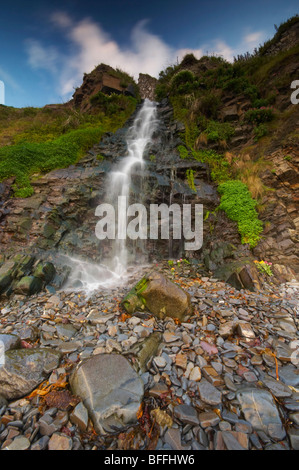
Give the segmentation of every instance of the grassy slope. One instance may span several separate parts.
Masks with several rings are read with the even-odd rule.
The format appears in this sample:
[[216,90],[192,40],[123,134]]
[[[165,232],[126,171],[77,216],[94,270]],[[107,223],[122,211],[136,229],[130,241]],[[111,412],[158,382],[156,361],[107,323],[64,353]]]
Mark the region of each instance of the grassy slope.
[[30,184],[30,175],[50,171],[54,169],[66,167],[76,162],[89,149],[100,140],[103,133],[112,132],[122,126],[135,109],[137,101],[133,98],[122,95],[111,95],[94,107],[92,112],[84,113],[67,106],[55,106],[47,108],[26,108],[18,109],[0,105],[0,182],[11,177],[15,177],[15,182],[13,186],[15,197],[28,197],[34,192]]
[[[293,125],[286,126],[286,117],[290,123],[295,122],[294,116],[295,110],[284,110],[280,101],[281,95],[289,96],[291,83],[288,66],[298,61],[299,45],[288,51],[283,51],[274,56],[266,55],[268,48],[279,41],[283,32],[291,25],[299,21],[299,17],[295,17],[279,27],[276,35],[251,55],[239,56],[233,65],[218,57],[204,57],[198,60],[189,53],[181,63],[169,67],[161,72],[157,91],[157,100],[167,96],[173,104],[175,117],[185,123],[185,131],[182,137],[186,145],[178,148],[181,158],[193,158],[210,163],[212,179],[219,185],[218,189],[222,196],[220,207],[226,211],[229,217],[237,222],[243,241],[254,247],[258,243],[261,230],[261,224],[258,219],[254,197],[262,197],[267,189],[263,185],[259,177],[259,171],[264,168],[263,154],[275,143],[290,141],[294,143],[299,138]],[[234,128],[219,119],[222,103],[237,97],[240,102],[249,102],[249,108],[243,117],[243,123],[250,126],[255,143],[239,155],[234,155],[225,151],[234,133]],[[246,214],[243,209],[244,205],[250,208],[250,223],[246,223]],[[283,135],[278,131],[283,128]]]

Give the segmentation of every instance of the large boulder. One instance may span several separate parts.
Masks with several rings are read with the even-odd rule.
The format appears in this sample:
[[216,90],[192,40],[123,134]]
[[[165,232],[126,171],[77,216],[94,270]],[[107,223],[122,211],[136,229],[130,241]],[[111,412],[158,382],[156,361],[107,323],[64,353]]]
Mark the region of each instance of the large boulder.
[[60,353],[54,350],[46,348],[42,348],[38,349],[22,349],[10,350],[5,353],[4,363],[0,369],[0,391],[2,396],[8,400],[18,399],[28,394],[44,380],[46,379],[50,372],[59,366],[60,358],[61,357]]
[[121,430],[127,425],[137,421],[137,415],[144,393],[144,387],[143,382],[137,373],[126,358],[117,354],[98,354],[80,363],[75,370],[70,378],[70,383],[73,394],[81,397],[84,405],[87,409],[97,432],[104,434],[107,432],[112,432],[116,429]]
[[17,294],[29,296],[39,292],[42,289],[43,285],[43,281],[39,278],[31,275],[32,276],[25,276],[18,282],[14,288],[14,293]]
[[218,267],[213,273],[216,278],[225,282],[226,282],[234,287],[239,290],[242,289],[247,289],[253,291],[258,291],[261,287],[261,283],[259,274],[254,264],[251,259],[248,258],[240,259],[236,261],[228,261],[224,264]]
[[123,300],[122,304],[128,313],[131,314],[141,309],[145,308],[157,317],[162,319],[166,317],[178,318],[182,322],[191,311],[191,306],[190,295],[180,287],[172,282],[161,274],[157,272],[153,272],[142,278]]
[[21,340],[19,336],[14,334],[1,334],[0,332],[0,341],[1,345],[3,345],[5,351],[7,351],[11,349],[17,349],[19,348],[21,344]]
[[251,424],[254,430],[268,433],[269,426],[274,427],[281,432],[281,439],[283,439],[285,433],[283,429],[282,424],[277,407],[270,392],[269,391],[248,386],[241,389],[237,392],[237,397],[246,420]]
[[54,277],[56,273],[56,271],[54,265],[50,262],[40,262],[35,269],[33,273],[33,276],[40,279],[44,282],[47,283],[51,282]]

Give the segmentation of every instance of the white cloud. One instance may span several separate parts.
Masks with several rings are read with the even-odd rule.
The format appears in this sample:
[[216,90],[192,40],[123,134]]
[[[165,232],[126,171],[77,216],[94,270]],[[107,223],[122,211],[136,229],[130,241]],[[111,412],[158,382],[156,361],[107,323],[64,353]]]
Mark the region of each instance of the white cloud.
[[40,44],[38,40],[28,39],[25,44],[26,49],[28,54],[28,61],[30,66],[34,69],[44,69],[50,72],[55,73],[57,72],[57,64],[59,59],[59,55],[55,48],[51,47],[45,47]]
[[[66,12],[55,12],[50,19],[53,25],[58,28],[69,42],[69,53],[64,53],[51,46],[46,47],[37,40],[28,40],[26,45],[29,65],[35,69],[40,68],[52,73],[53,77],[58,81],[57,85],[60,93],[64,99],[70,99],[75,87],[82,83],[83,74],[91,72],[98,64],[104,63],[116,68],[120,68],[133,76],[137,80],[140,73],[147,73],[153,76],[158,77],[160,71],[182,59],[186,53],[192,53],[198,58],[208,53],[221,56],[228,61],[232,61],[233,57],[245,50],[234,49],[222,40],[216,40],[209,44],[202,45],[196,49],[176,49],[167,44],[158,36],[150,32],[147,28],[147,20],[140,21],[132,30],[129,45],[125,47],[120,46],[100,25],[88,17],[76,23]],[[240,46],[253,46],[261,37],[261,32],[247,34],[240,42]]]
[[46,47],[38,41],[31,39],[27,41],[26,46],[28,57],[28,62],[32,68],[46,70],[52,73],[58,80],[59,91],[64,98],[69,98],[74,88],[80,84],[84,73],[90,73],[99,63],[104,63],[116,68],[120,68],[138,79],[139,73],[147,73],[157,77],[162,68],[173,63],[176,56],[174,49],[166,44],[162,39],[148,31],[146,27],[147,20],[140,21],[132,31],[129,46],[123,48],[103,30],[101,26],[87,17],[76,24],[65,12],[57,12],[52,15],[51,20],[55,27],[59,28],[68,40],[71,46],[69,54],[64,54],[52,47]]
[[14,90],[19,92],[23,92],[23,90],[21,86],[9,72],[1,67],[0,68],[0,80],[3,81],[4,85],[7,86],[7,85],[13,89]]
[[233,60],[235,52],[232,48],[223,41],[221,40],[215,40],[213,44],[213,46],[212,50],[209,50],[209,53],[214,55],[223,57],[223,59],[224,59],[231,62]]
[[255,47],[261,42],[265,35],[264,36],[264,32],[260,31],[259,31],[257,32],[256,32],[245,35],[243,39],[244,43],[248,45],[248,47]]

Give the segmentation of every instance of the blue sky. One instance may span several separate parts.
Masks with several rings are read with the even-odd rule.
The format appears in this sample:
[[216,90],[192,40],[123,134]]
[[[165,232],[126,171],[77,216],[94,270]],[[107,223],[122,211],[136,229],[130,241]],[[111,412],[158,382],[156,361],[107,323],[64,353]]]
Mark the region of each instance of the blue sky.
[[88,73],[97,65],[102,62],[126,71],[138,79],[139,71],[158,77],[159,71],[181,59],[186,52],[192,51],[197,57],[209,53],[221,55],[231,61],[235,55],[249,51],[274,35],[274,24],[278,25],[298,12],[298,0],[253,0],[249,1],[223,0],[150,0],[146,2],[139,0],[67,0],[46,2],[42,0],[12,0],[12,3],[0,4],[0,79],[5,85],[5,104],[13,107],[36,106],[69,101],[76,86],[80,86],[84,72]]

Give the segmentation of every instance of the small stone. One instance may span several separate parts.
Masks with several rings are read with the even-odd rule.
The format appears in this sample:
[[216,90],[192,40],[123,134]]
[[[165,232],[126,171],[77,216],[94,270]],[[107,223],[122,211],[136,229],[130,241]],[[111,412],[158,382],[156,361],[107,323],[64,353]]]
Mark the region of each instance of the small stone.
[[184,374],[184,377],[188,379],[194,367],[194,364],[192,362],[188,362],[187,367]]
[[39,431],[42,436],[50,436],[55,432],[59,430],[59,428],[54,424],[54,420],[53,419],[50,415],[46,413],[40,418],[38,422],[39,426]]
[[282,425],[274,423],[270,423],[268,426],[267,431],[268,435],[272,438],[276,440],[282,440],[285,438],[286,434],[285,430]]
[[222,397],[222,393],[205,379],[202,379],[198,384],[198,389],[201,400],[208,404],[213,405],[217,405],[221,403]]
[[117,335],[118,331],[118,327],[116,325],[112,325],[108,327],[108,335],[113,337]]
[[223,420],[219,422],[219,427],[220,431],[230,431],[231,429],[231,424],[228,422]]
[[20,347],[21,345],[20,337],[14,334],[0,334],[0,343],[4,345],[4,351],[7,351],[11,349],[16,349]]
[[172,332],[168,331],[165,331],[163,335],[163,340],[167,343],[176,342],[174,341],[180,340],[180,336],[179,336]]
[[261,381],[265,384],[267,388],[269,388],[276,398],[284,398],[292,396],[292,392],[289,387],[282,382],[271,377],[265,374],[261,379]]
[[59,338],[63,340],[68,340],[78,331],[70,324],[59,324],[56,326],[56,330]]
[[206,352],[210,355],[218,354],[218,350],[216,346],[205,341],[201,341],[200,343],[200,347]]
[[80,341],[73,341],[65,342],[67,341],[63,341],[58,345],[59,351],[63,354],[67,354],[75,352],[82,347],[83,343]]
[[254,372],[250,371],[246,372],[244,372],[243,376],[246,381],[249,382],[256,382],[258,379]]
[[237,328],[237,332],[239,335],[250,339],[255,338],[255,334],[252,329],[250,324],[246,322],[239,322]]
[[141,320],[141,319],[135,316],[131,317],[128,321],[128,325],[134,328],[136,325],[140,324]]
[[157,356],[153,359],[158,368],[164,368],[166,366],[166,362],[165,358],[160,356]]
[[216,387],[219,386],[223,384],[223,380],[217,373],[215,369],[211,366],[204,366],[202,369],[202,373],[205,378],[212,384]]
[[189,380],[198,381],[200,381],[202,376],[200,368],[197,366],[195,366],[191,371],[190,375],[189,376]]
[[72,440],[71,438],[63,434],[59,433],[54,433],[51,437],[48,444],[48,450],[64,451],[68,451],[72,449],[72,444],[73,446]]
[[109,338],[106,342],[106,352],[108,353],[112,353],[113,350],[115,350],[119,352],[122,352],[122,348],[120,344],[115,340],[111,338]]
[[290,417],[294,424],[297,424],[295,425],[299,426],[299,412],[294,412],[296,413],[292,413],[291,412]]
[[247,450],[248,448],[248,438],[247,434],[239,432],[225,431],[222,432],[222,437],[224,442],[227,449],[228,450]]
[[179,429],[177,428],[170,428],[172,429],[168,429],[165,434],[164,437],[165,442],[174,450],[184,450],[184,448],[181,443],[181,433]]
[[263,359],[261,355],[255,354],[256,355],[252,356],[251,360],[251,364],[254,365],[262,365],[263,361]]
[[26,437],[22,436],[17,436],[12,442],[5,447],[4,446],[4,450],[17,451],[21,451],[29,449],[30,445],[30,442]]
[[174,410],[174,416],[178,418],[182,423],[194,425],[198,425],[199,421],[197,413],[195,409],[191,406],[183,404],[176,406]]
[[49,436],[44,436],[37,441],[31,446],[30,450],[46,450],[49,442],[50,438]]
[[160,398],[162,394],[163,395],[170,393],[169,390],[169,389],[166,384],[162,382],[157,382],[159,383],[154,384],[149,391],[149,395],[154,397],[156,398]]
[[80,431],[84,431],[87,429],[88,423],[88,412],[82,402],[80,402],[74,409],[70,416],[70,419],[72,423],[77,425],[79,427]]
[[253,386],[249,386],[237,392],[237,398],[241,406],[241,408],[247,422],[251,424],[254,430],[267,432],[268,425],[273,424],[282,425],[280,417],[271,393],[263,389],[258,389]]
[[293,450],[299,450],[299,429],[297,428],[292,427],[288,429],[288,434]]
[[219,423],[220,419],[218,415],[215,412],[211,411],[206,411],[208,412],[199,413],[198,419],[199,417],[199,422],[202,428],[206,428],[210,426],[215,426]]
[[234,322],[230,321],[227,322],[223,324],[221,324],[218,331],[220,336],[225,339],[230,336],[233,335],[234,327]]
[[47,301],[48,303],[54,305],[52,306],[57,306],[60,302],[60,297],[57,295],[52,295]]
[[175,362],[178,367],[185,369],[187,368],[187,356],[183,353],[179,353],[176,355]]

